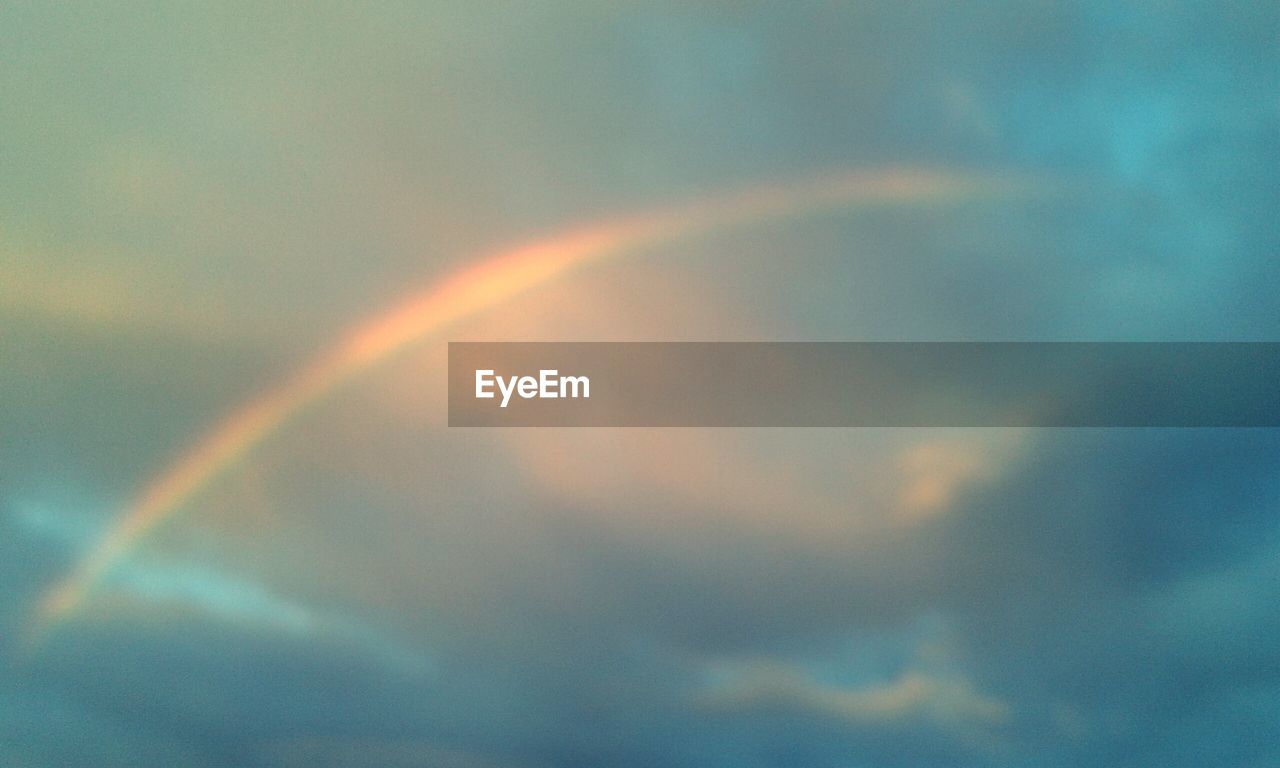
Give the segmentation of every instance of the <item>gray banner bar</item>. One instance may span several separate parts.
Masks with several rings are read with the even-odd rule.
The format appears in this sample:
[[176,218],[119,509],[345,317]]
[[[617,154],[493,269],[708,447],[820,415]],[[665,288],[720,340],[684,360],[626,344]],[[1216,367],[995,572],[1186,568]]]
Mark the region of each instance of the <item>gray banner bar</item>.
[[1280,426],[1280,342],[1111,343],[1070,342],[502,343],[449,343],[449,422],[450,426],[879,427],[1219,427]]

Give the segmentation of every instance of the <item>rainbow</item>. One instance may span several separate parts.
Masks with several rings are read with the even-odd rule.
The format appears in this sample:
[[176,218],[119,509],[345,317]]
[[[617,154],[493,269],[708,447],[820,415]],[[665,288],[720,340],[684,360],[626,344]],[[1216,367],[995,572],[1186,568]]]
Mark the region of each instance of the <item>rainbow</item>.
[[727,226],[858,204],[918,204],[963,201],[1027,190],[1027,182],[1007,178],[932,171],[896,169],[834,176],[788,184],[773,184],[665,210],[593,224],[495,252],[357,326],[303,370],[231,414],[148,485],[114,525],[63,581],[51,588],[40,603],[34,628],[37,637],[78,612],[103,577],[143,539],[212,481],[238,464],[252,449],[283,427],[292,417],[377,364],[456,321],[486,309],[592,261],[667,240]]

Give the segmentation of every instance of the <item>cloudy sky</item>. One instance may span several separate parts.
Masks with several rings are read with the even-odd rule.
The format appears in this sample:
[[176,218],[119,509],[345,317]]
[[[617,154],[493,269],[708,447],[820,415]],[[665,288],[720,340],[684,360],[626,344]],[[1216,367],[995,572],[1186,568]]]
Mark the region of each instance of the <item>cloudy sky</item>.
[[[15,766],[713,766],[1276,766],[1280,749],[1280,430],[1233,430],[465,430],[445,426],[445,353],[448,340],[1280,340],[1280,53],[1280,12],[1265,3],[629,3],[6,4],[0,19],[0,763]],[[507,289],[420,327],[377,357],[311,389],[288,389],[345,339],[448,287],[468,286],[476,268]],[[573,251],[573,236],[655,216],[700,222],[618,242],[541,280],[520,280],[503,255]],[[821,179],[850,179],[860,193],[813,201]],[[242,415],[284,387],[289,405],[256,422]],[[259,425],[251,439],[217,439],[243,423]],[[234,447],[200,464],[207,444]]]

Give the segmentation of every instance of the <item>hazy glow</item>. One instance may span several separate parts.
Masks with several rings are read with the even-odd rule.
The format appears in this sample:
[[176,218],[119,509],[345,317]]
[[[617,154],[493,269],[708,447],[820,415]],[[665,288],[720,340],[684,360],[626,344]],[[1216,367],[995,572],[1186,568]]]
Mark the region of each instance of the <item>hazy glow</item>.
[[914,204],[965,200],[1025,190],[1025,183],[998,177],[914,170],[890,170],[871,173],[854,173],[789,184],[773,184],[657,212],[597,223],[496,252],[356,327],[304,370],[229,416],[189,449],[170,468],[148,483],[114,528],[88,553],[75,570],[44,597],[35,628],[37,636],[79,608],[100,578],[144,536],[171,515],[214,478],[241,460],[251,449],[280,428],[290,418],[363,371],[455,321],[491,307],[592,260],[672,238],[721,227],[835,207],[862,204]]

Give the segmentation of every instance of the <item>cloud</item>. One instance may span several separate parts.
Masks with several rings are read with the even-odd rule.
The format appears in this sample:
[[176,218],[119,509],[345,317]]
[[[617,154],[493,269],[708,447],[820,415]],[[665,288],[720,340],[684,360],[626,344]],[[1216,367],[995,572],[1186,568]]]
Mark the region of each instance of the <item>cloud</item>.
[[[1271,339],[1280,334],[1274,7],[1254,2],[1209,9],[1183,2],[1155,14],[1116,4],[799,4],[793,6],[474,3],[451,8],[336,6],[299,15],[260,5],[160,14],[15,6],[0,12],[13,108],[0,114],[4,264],[0,266],[0,494],[14,513],[0,520],[0,638],[17,637],[33,602],[131,491],[195,433],[310,355],[332,331],[494,244],[725,187],[840,168],[912,164],[1067,175],[1079,185],[1059,198],[949,210],[844,212],[721,233],[578,276],[457,329],[477,337],[689,339]],[[443,427],[442,343],[327,402],[261,453],[253,488],[215,487],[104,586],[94,607],[32,659],[0,658],[0,763],[22,766],[383,764],[748,768],[1279,765],[1277,430],[1034,431],[1005,446],[998,435],[826,430],[482,434]],[[911,629],[930,616],[948,628],[942,659],[932,658]],[[84,498],[30,505],[23,489],[77,486]],[[270,502],[271,526],[246,524],[257,493]]]
[[903,726],[909,723],[923,721],[931,726],[947,729],[998,726],[1010,718],[1010,707],[1004,701],[979,693],[963,678],[941,678],[915,671],[907,671],[892,681],[860,687],[850,687],[818,682],[800,669],[772,664],[756,664],[731,674],[728,680],[697,698],[699,708],[725,712],[746,712],[793,711],[863,727]]
[[491,756],[434,742],[406,740],[397,741],[360,739],[339,739],[327,736],[283,740],[267,745],[260,752],[263,768],[362,768],[375,765],[384,768],[532,768],[530,763]]
[[[313,642],[343,645],[380,660],[405,675],[425,675],[433,666],[428,654],[391,638],[368,623],[337,612],[320,610],[272,592],[265,585],[190,562],[168,562],[146,553],[141,553],[117,565],[94,595],[94,604],[83,620],[112,623],[135,622],[143,626],[160,620],[191,619],[238,625],[256,631],[290,635],[301,643]],[[92,543],[102,522],[88,514],[26,499],[11,503],[10,521],[24,534],[49,539],[78,553]],[[67,631],[68,627],[60,626],[51,631]]]
[[934,437],[918,441],[898,453],[897,468],[901,478],[898,496],[898,517],[905,524],[914,524],[945,512],[955,503],[957,496],[972,485],[992,481],[1013,459],[1023,434],[1021,430],[983,430],[979,433],[963,437]]
[[117,717],[77,703],[70,697],[57,695],[25,681],[21,684],[1,676],[6,684],[6,692],[0,695],[0,709],[5,713],[0,719],[0,762],[11,768],[42,768],[46,766],[100,766],[104,768],[130,768],[140,765],[167,765],[199,768],[217,765],[205,755],[200,747],[187,742],[179,735],[123,717]]

